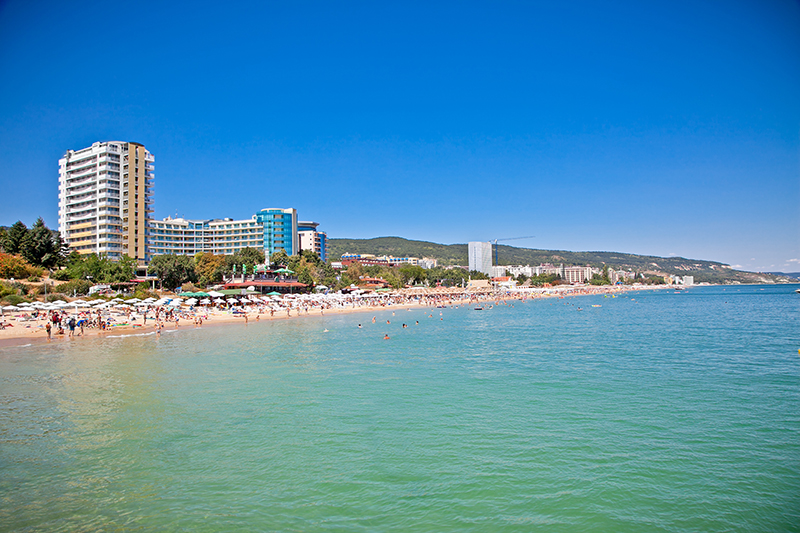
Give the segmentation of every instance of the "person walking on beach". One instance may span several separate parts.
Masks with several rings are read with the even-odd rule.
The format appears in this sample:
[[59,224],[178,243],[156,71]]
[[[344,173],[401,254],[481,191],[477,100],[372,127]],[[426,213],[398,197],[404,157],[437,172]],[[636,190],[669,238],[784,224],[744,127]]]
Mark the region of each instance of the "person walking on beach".
[[70,318],[68,322],[69,333],[69,337],[73,337],[74,335],[76,323],[74,318]]
[[49,321],[47,322],[46,323],[46,327],[45,327],[47,335],[47,339],[49,343],[51,341],[52,327],[50,321]]

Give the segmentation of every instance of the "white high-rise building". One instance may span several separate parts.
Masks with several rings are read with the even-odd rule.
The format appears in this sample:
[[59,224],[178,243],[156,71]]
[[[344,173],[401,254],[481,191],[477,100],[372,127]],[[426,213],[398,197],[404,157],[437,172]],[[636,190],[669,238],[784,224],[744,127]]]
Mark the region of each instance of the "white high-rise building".
[[468,242],[469,271],[473,270],[481,272],[488,275],[491,275],[492,260],[492,246],[490,242]]
[[150,261],[149,239],[150,223],[153,211],[152,191],[154,175],[154,156],[139,143],[111,141],[94,143],[89,147],[77,151],[69,150],[59,162],[59,231],[70,248],[82,254],[96,253],[105,255],[112,259],[118,259],[125,255],[135,259],[140,266]]

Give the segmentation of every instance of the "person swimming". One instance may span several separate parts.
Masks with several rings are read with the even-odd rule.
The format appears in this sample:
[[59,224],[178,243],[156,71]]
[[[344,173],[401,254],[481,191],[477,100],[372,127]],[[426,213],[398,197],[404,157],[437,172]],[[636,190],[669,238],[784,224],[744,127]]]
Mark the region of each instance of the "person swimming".
[[384,340],[388,340],[391,338],[387,335],[389,334],[385,334],[384,336]]
[[406,328],[408,327],[407,324],[403,323],[402,326],[402,328]]
[[360,324],[358,324],[358,328],[362,328],[362,325]]

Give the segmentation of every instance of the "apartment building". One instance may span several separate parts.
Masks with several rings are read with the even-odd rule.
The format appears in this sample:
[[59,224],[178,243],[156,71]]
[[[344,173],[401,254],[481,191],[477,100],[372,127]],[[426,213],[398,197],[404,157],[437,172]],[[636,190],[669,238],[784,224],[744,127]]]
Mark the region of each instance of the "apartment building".
[[492,246],[490,242],[468,242],[468,251],[469,271],[478,271],[491,276],[492,258]]
[[70,248],[82,254],[97,253],[116,259],[126,255],[137,260],[141,266],[150,261],[149,238],[149,221],[152,217],[153,205],[154,156],[143,145],[132,142],[109,141],[93,143],[90,147],[75,151],[70,149],[59,161],[59,231]]
[[323,262],[327,260],[327,250],[328,246],[326,233],[318,231],[319,222],[301,221],[298,224],[298,241],[300,250],[309,250],[314,252],[320,257]]
[[202,252],[227,255],[235,253],[246,247],[263,249],[264,235],[262,226],[253,214],[252,219],[234,220],[230,218],[216,219],[187,219],[170,217],[152,222],[151,233],[151,247],[153,255],[170,254],[192,255]]
[[[295,209],[271,209],[263,209],[249,219],[235,220],[230,218],[214,219],[189,219],[169,217],[151,222],[151,243],[152,255],[169,254],[193,255],[200,252],[208,252],[218,255],[231,255],[247,247],[263,250],[267,258],[274,252],[282,250],[289,255],[294,255],[300,251],[298,230],[297,213]],[[327,240],[319,240],[320,250],[327,251]],[[316,232],[324,237],[324,233]]]

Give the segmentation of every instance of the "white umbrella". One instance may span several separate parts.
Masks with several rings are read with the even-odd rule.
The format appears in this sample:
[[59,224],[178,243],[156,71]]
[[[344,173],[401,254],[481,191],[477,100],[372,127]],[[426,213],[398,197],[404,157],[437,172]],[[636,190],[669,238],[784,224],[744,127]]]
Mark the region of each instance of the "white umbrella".
[[131,307],[131,305],[124,303],[118,303],[113,306],[116,308],[127,308]]
[[131,298],[124,301],[127,303],[132,304],[133,304],[141,302],[141,300],[137,298]]
[[185,305],[189,305],[190,306],[194,305],[199,301],[195,298],[188,298],[184,303]]
[[207,305],[211,303],[211,300],[208,298],[204,298],[199,302],[203,305]]
[[1,308],[4,311],[15,311],[20,310],[20,308],[16,306],[12,305],[9,305]]
[[157,301],[156,298],[150,297],[147,298],[141,301],[147,303],[151,303]]
[[213,291],[213,290],[208,292],[209,296],[215,298],[219,298],[224,296],[224,294],[217,291]]
[[221,298],[217,298],[213,300],[215,301],[213,302],[218,303],[223,303],[226,301]]
[[182,299],[178,298],[174,299],[167,305],[169,305],[175,307],[177,307],[181,305],[182,301]]
[[74,300],[71,302],[70,303],[74,305],[75,304],[81,304],[86,303],[85,301],[81,299],[76,299],[78,300]]
[[58,305],[63,305],[68,303],[62,300],[58,300],[51,303]]

